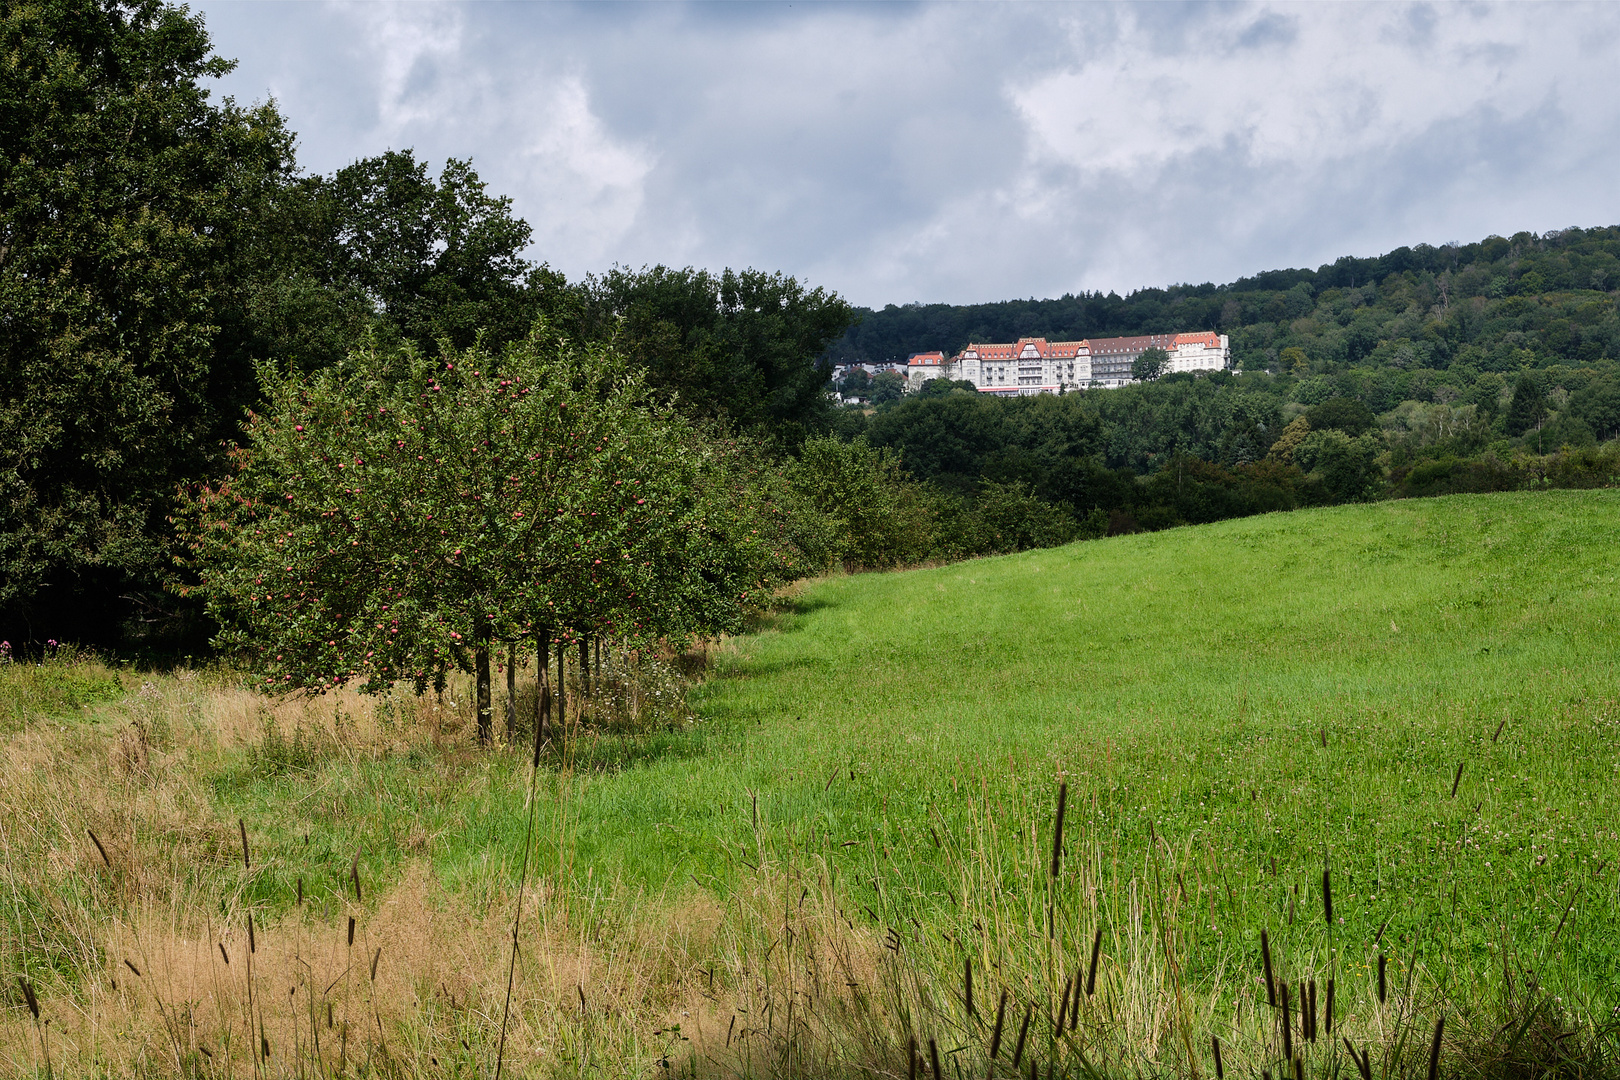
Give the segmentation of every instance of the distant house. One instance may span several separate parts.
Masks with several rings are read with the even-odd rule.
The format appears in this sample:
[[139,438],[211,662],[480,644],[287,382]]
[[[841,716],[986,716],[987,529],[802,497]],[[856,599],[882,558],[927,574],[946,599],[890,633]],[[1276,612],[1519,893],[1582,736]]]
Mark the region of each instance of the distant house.
[[980,392],[1005,396],[1023,396],[1092,387],[1118,387],[1132,382],[1131,365],[1149,348],[1162,348],[1169,356],[1166,373],[1226,370],[1232,363],[1228,336],[1208,332],[1147,335],[1050,343],[1044,338],[1023,338],[1014,343],[970,344],[951,359],[938,352],[912,354],[907,363],[908,387],[915,390],[928,380],[941,377],[971,382]]
[[908,388],[914,389],[919,387],[928,380],[941,377],[947,361],[943,352],[934,352],[914,353],[908,357],[906,373]]

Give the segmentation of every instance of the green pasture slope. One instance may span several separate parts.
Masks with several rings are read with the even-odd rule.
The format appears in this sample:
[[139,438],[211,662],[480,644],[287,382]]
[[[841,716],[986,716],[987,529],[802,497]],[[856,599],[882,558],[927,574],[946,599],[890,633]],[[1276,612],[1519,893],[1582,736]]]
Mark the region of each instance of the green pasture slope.
[[[1339,933],[1401,953],[1422,950],[1473,971],[1510,963],[1613,992],[1620,972],[1616,868],[1620,854],[1620,635],[1620,493],[1603,491],[1463,496],[1279,514],[908,572],[842,577],[814,584],[774,626],[742,640],[698,698],[704,723],[669,754],[589,781],[578,805],[577,853],[601,874],[676,890],[691,879],[721,885],[763,845],[780,859],[823,860],[842,874],[854,904],[900,906],[948,920],[955,896],[936,864],[987,815],[1026,843],[1003,843],[1002,862],[1039,864],[1060,776],[1069,779],[1071,843],[1106,853],[1119,873],[1141,872],[1151,834],[1207,873],[1211,942],[1251,943],[1262,924],[1287,937],[1291,899],[1300,925],[1320,925],[1320,869],[1331,862]],[[911,883],[905,897],[870,883],[879,873]],[[1008,866],[1006,887],[1027,888],[1039,877]]]
[[[542,771],[539,870],[608,901],[604,912],[704,888],[723,898],[764,859],[834,877],[847,911],[946,928],[961,918],[965,867],[977,867],[977,917],[992,894],[1013,903],[1040,893],[1058,781],[1067,778],[1069,863],[1090,862],[1105,887],[1177,873],[1201,916],[1184,922],[1194,963],[1252,965],[1260,927],[1294,954],[1321,949],[1320,871],[1333,866],[1336,949],[1366,960],[1376,940],[1399,961],[1418,954],[1465,982],[1508,966],[1553,984],[1620,1000],[1620,707],[1615,658],[1620,651],[1620,492],[1598,491],[1459,496],[1277,514],[900,573],[840,577],[814,583],[764,630],[733,642],[694,699],[702,719],[688,731],[583,741],[568,772]],[[434,837],[433,868],[447,887],[477,892],[515,879],[521,861],[528,754],[517,750],[462,767],[408,755],[302,776],[221,778],[215,789],[227,819],[242,814],[268,856],[251,898],[274,908],[291,903],[293,865],[331,864],[330,880],[309,879],[312,890],[341,895],[356,844],[369,879],[384,881],[406,860],[403,821]],[[337,815],[288,816],[313,787]]]

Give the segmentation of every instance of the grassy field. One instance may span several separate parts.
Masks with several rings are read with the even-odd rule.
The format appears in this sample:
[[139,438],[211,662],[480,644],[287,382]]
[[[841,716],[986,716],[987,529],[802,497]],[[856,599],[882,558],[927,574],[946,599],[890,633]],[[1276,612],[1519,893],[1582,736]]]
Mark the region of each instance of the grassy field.
[[[1019,1065],[1151,1075],[1210,1075],[1215,1035],[1239,1075],[1286,1074],[1291,1049],[1308,1075],[1356,1075],[1345,1035],[1379,1075],[1423,1075],[1440,1015],[1442,1075],[1602,1075],[1618,1062],[1614,1010],[1620,1003],[1620,711],[1616,679],[1620,497],[1602,490],[1413,500],[1255,518],[901,573],[811,582],[753,635],[721,644],[699,687],[637,731],[582,730],[540,770],[505,1069],[532,1075],[908,1075],[907,1038],[963,1076],[1011,1067],[1018,1021],[1032,1013]],[[37,984],[45,1025],[16,993],[0,1036],[0,1068],[85,1073],[489,1075],[496,1052],[529,812],[527,753],[470,749],[463,700],[264,702],[223,671],[148,675],[65,661],[0,669],[5,973]],[[1334,979],[1334,1026],[1307,1041],[1298,1001],[1315,985],[1322,1028]],[[1055,877],[1052,830],[1060,785],[1067,805]],[[243,962],[248,914],[256,919],[256,975]],[[1286,1045],[1275,1001],[1286,987],[1293,1005]],[[995,1005],[1007,991],[1009,1018],[997,1043]],[[1258,942],[1263,928],[1273,956],[1269,988]]]

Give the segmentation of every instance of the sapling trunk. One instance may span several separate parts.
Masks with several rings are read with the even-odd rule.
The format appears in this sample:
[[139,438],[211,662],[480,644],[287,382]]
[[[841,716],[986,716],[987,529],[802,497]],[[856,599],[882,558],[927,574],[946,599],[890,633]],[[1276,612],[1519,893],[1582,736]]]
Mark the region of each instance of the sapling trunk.
[[591,692],[589,654],[589,639],[583,635],[579,638],[579,664],[581,688],[581,698],[582,702],[589,697]]
[[486,631],[481,633],[474,651],[476,687],[477,739],[480,745],[488,745],[492,736],[492,711],[489,642]]
[[509,644],[506,660],[506,682],[507,686],[506,717],[507,738],[512,738],[517,726],[516,681],[517,650],[515,641]]
[[566,647],[565,642],[559,642],[557,649],[557,677],[556,684],[557,720],[559,728],[566,728],[566,681],[565,677]]
[[550,717],[551,703],[550,665],[551,637],[549,628],[542,628],[537,635],[537,686],[536,713],[537,735],[542,742],[545,738]]

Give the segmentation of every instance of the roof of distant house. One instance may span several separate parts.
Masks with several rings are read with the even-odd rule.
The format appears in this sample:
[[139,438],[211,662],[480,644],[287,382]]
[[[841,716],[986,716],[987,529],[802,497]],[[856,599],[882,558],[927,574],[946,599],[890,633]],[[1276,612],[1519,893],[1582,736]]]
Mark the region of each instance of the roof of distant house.
[[[1007,361],[1021,358],[1026,350],[1032,347],[1035,355],[1042,359],[1069,359],[1083,355],[1106,356],[1121,354],[1138,354],[1149,348],[1156,347],[1171,351],[1183,346],[1221,347],[1220,336],[1213,331],[1187,333],[1167,333],[1061,342],[1050,342],[1040,337],[1020,338],[1016,343],[973,343],[966,346],[958,356],[994,362]],[[942,362],[942,354],[915,354],[911,363],[918,363],[920,357],[941,357],[922,361],[930,364]]]
[[1058,359],[1073,358],[1088,347],[1086,341],[1049,342],[1044,338],[1020,338],[1016,343],[1000,343],[970,344],[962,351],[975,353],[982,360],[993,360],[1012,359],[1021,356],[1027,347],[1033,346],[1037,356],[1043,359]]

